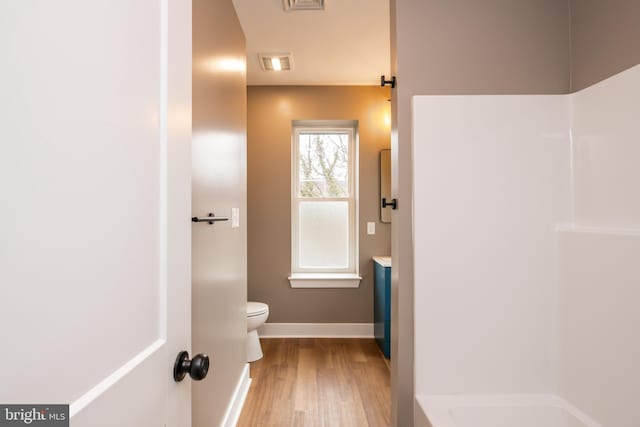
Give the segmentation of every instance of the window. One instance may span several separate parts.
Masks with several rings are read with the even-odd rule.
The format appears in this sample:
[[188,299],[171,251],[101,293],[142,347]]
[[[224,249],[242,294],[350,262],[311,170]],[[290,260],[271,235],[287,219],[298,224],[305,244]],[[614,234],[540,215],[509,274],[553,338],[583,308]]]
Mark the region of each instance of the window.
[[357,122],[326,122],[322,121],[304,122],[294,121],[292,141],[292,273],[289,278],[292,287],[355,287],[359,285],[357,235]]

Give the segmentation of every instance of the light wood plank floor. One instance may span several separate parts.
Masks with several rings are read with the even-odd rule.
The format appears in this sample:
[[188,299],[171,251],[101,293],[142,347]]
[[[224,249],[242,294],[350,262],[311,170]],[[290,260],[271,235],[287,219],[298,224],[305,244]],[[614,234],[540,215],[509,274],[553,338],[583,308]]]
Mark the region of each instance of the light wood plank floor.
[[252,383],[238,426],[243,427],[277,426],[332,427],[385,427],[390,425],[390,374],[388,362],[383,356],[373,339],[261,339],[264,358],[251,364]]

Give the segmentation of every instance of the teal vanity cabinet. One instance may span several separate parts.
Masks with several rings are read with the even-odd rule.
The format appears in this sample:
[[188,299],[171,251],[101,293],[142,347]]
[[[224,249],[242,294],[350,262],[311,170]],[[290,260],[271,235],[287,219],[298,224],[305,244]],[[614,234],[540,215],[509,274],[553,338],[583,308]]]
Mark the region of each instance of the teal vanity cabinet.
[[386,358],[390,358],[390,342],[391,300],[391,257],[374,257],[374,335],[378,345]]

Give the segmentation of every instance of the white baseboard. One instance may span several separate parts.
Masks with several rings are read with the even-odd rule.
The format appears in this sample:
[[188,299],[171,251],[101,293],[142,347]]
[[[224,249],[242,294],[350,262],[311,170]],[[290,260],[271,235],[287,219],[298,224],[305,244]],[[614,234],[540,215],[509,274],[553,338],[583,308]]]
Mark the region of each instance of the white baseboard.
[[258,331],[260,337],[265,338],[374,338],[374,328],[373,323],[265,323]]
[[221,426],[228,427],[234,427],[236,426],[242,411],[245,400],[248,393],[251,382],[251,379],[249,375],[249,363],[247,363],[244,368],[235,389],[231,400],[224,417]]

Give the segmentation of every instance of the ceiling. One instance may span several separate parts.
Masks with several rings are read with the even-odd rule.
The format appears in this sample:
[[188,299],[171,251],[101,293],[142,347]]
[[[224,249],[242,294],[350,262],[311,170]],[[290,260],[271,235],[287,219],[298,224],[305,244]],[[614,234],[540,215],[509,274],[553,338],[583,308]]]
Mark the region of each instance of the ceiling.
[[[380,85],[380,75],[389,75],[390,60],[389,0],[325,0],[325,11],[284,11],[282,0],[233,0],[247,43],[247,85]],[[258,52],[279,53],[292,53],[293,70],[276,72],[262,70],[258,58]]]

